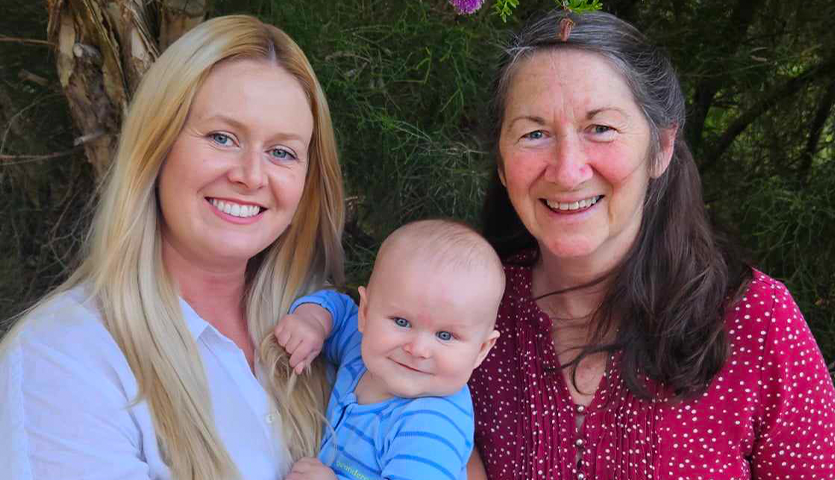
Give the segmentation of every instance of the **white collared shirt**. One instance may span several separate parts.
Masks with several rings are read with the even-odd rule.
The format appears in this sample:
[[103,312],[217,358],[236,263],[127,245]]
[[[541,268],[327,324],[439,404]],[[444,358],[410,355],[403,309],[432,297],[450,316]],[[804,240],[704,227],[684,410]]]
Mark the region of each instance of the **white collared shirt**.
[[[124,355],[102,323],[94,302],[87,300],[81,286],[59,296],[22,325],[0,360],[0,478],[19,480],[61,479],[66,480],[126,480],[171,479],[170,471],[161,459],[151,415],[146,400],[131,406],[139,387]],[[276,434],[277,413],[271,409],[268,394],[253,374],[242,351],[231,341],[198,316],[188,304],[181,300],[184,318],[196,342],[207,375],[217,430],[244,480],[278,480],[288,467],[280,435]]]

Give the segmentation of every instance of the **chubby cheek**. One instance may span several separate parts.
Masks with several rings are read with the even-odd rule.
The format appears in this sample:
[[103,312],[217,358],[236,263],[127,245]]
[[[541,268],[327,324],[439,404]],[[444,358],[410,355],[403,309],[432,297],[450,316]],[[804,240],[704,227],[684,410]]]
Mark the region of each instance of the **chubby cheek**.
[[367,352],[373,356],[378,356],[385,354],[394,349],[397,344],[396,334],[391,332],[387,325],[372,325],[371,328],[366,328],[363,333],[362,352]]

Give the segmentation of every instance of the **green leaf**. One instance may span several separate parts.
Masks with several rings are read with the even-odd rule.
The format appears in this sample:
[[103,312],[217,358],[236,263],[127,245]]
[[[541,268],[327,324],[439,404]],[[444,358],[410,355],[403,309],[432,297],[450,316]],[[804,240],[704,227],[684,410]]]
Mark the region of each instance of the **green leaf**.
[[512,15],[513,11],[519,4],[518,0],[496,0],[493,6],[494,14],[500,16],[503,22],[506,22],[508,17]]

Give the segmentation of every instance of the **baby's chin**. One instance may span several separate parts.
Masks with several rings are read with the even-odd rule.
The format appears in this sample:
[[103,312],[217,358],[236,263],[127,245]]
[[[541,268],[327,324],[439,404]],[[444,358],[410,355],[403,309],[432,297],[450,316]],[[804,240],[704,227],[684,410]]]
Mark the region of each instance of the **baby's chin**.
[[442,387],[434,388],[430,387],[426,388],[414,388],[410,387],[396,388],[391,391],[392,395],[397,397],[404,398],[438,397],[444,397],[453,395],[460,391],[464,386],[466,384],[461,384],[459,385],[445,385]]

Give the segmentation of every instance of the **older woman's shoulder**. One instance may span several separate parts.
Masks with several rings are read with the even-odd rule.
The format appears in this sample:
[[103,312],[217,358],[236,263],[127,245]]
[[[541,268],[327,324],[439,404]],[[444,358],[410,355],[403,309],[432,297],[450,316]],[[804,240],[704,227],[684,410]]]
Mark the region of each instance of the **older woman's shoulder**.
[[762,351],[767,344],[780,343],[784,341],[800,341],[806,343],[811,342],[814,346],[814,340],[803,316],[787,287],[781,282],[755,269],[752,277],[744,291],[727,310],[725,320],[733,350],[752,348],[756,351]]
[[748,284],[743,295],[756,295],[755,299],[764,294],[771,297],[775,300],[780,300],[791,297],[786,286],[780,281],[756,269],[752,269],[752,278]]
[[734,319],[751,320],[754,316],[771,317],[778,316],[783,318],[800,315],[799,309],[786,286],[781,282],[758,270],[752,269],[752,277],[741,294],[732,303],[728,312],[728,319]]

